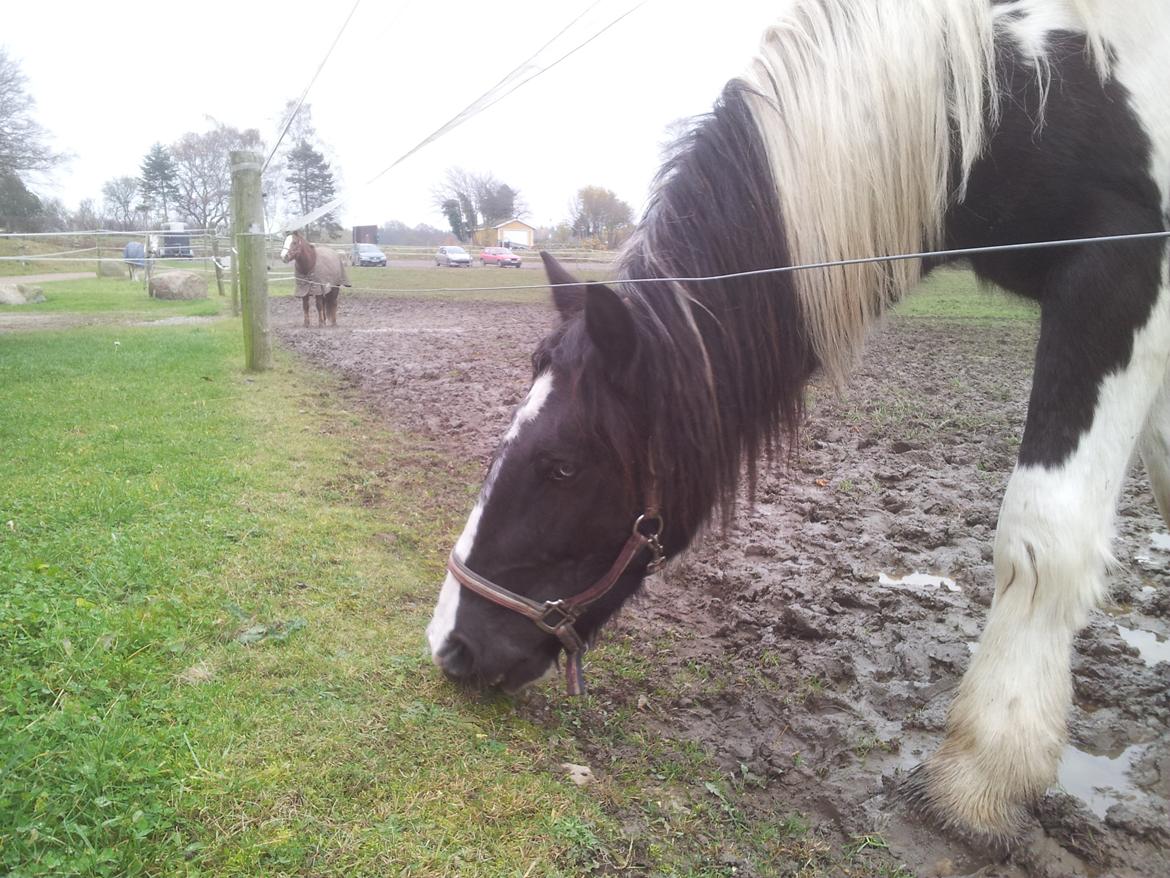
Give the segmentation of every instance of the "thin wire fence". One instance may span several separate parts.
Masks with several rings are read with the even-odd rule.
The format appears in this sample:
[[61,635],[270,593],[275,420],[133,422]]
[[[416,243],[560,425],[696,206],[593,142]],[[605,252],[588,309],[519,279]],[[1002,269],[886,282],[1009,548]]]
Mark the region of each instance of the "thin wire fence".
[[[977,255],[1113,243],[1132,242],[1170,238],[1170,231],[1164,231],[1015,243],[1010,244],[928,251],[825,261],[787,266],[778,266],[714,275],[664,277],[658,278],[619,278],[622,285],[688,284],[713,282],[745,277],[788,273],[811,270],[824,270],[862,264],[928,259],[956,259]],[[412,294],[464,292],[496,292],[583,287],[598,282],[594,279],[556,284],[541,283],[475,287],[437,287],[421,288],[349,287],[350,291],[361,292]],[[306,280],[310,285],[316,282]]]

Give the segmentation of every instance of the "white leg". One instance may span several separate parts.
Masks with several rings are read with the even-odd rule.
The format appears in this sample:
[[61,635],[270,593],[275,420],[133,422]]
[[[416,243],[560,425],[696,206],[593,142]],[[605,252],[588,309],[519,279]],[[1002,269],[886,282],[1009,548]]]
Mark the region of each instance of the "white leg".
[[1022,806],[1039,796],[1053,780],[1066,738],[1066,716],[1071,703],[1070,653],[1073,636],[1105,594],[1116,505],[1133,450],[1164,377],[1170,345],[1169,291],[1163,287],[1150,319],[1134,338],[1133,353],[1126,367],[1105,377],[1099,385],[1090,430],[1082,435],[1073,452],[1057,466],[1020,465],[1012,475],[1001,509],[995,544],[996,593],[982,639],[951,708],[944,745],[910,778],[909,795],[944,822],[995,835],[1011,834],[1018,824]]
[[1151,409],[1139,443],[1141,456],[1151,483],[1151,488],[1160,510],[1164,522],[1170,527],[1170,376],[1167,377]]

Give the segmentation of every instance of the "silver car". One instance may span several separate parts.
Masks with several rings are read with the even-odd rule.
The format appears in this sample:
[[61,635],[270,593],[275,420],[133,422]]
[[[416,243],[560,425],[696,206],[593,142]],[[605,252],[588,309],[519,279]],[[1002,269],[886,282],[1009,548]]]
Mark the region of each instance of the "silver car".
[[457,246],[445,246],[439,248],[435,257],[436,266],[459,267],[469,267],[471,264],[471,256],[464,248]]

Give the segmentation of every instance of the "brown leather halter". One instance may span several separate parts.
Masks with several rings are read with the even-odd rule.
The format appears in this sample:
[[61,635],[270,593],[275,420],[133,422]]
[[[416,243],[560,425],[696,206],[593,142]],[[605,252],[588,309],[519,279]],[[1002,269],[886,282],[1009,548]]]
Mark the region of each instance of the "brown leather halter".
[[636,519],[630,535],[610,569],[590,587],[569,598],[539,602],[511,591],[477,574],[469,568],[452,551],[447,563],[448,570],[461,585],[492,602],[528,618],[541,630],[559,638],[566,655],[565,668],[567,692],[572,696],[581,695],[585,690],[581,658],[588,646],[573,625],[587,609],[611,590],[643,548],[649,549],[652,557],[646,573],[657,572],[666,558],[660,539],[664,523],[655,503]]

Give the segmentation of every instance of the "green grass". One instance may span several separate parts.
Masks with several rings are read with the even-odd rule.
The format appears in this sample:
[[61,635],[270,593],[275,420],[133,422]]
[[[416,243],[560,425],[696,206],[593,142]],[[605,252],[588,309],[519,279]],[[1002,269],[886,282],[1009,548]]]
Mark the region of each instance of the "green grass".
[[43,292],[46,302],[34,305],[6,306],[4,312],[104,314],[131,316],[137,315],[145,319],[175,316],[212,316],[230,311],[229,298],[218,296],[213,277],[209,286],[209,298],[200,300],[172,301],[151,298],[147,294],[141,282],[109,278],[45,282],[37,285]]
[[[464,300],[471,299],[512,303],[543,303],[548,301],[549,293],[546,276],[543,271],[501,269],[497,267],[481,267],[477,265],[464,269],[426,267],[422,268],[348,268],[350,279],[357,291],[348,295],[373,295],[400,298],[440,298],[448,300]],[[581,280],[604,280],[609,276],[604,269],[594,267],[577,272]],[[451,289],[451,292],[424,293],[362,292],[366,288],[379,290],[394,289]],[[535,289],[461,292],[469,287],[535,286]],[[274,289],[291,292],[291,283],[274,285]]]
[[[876,874],[881,850],[832,843],[785,802],[784,789],[746,770],[725,775],[697,741],[665,739],[643,716],[636,693],[647,693],[651,709],[681,689],[709,692],[744,682],[701,665],[669,674],[629,637],[611,636],[596,652],[589,669],[600,698],[575,701],[548,684],[523,711],[504,697],[469,698],[444,682],[425,656],[423,634],[448,550],[478,487],[479,472],[387,430],[329,380],[278,353],[277,370],[256,377],[242,374],[238,324],[225,321],[147,329],[123,326],[0,336],[0,626],[0,873],[20,878],[47,875],[383,875],[568,876],[630,872],[660,876],[727,876],[738,859],[762,875]],[[70,300],[115,314],[191,305],[145,301],[131,284],[106,280],[54,285],[58,311]],[[584,791],[569,785],[558,766],[565,761],[591,763],[598,781]],[[483,272],[510,282],[539,273]],[[477,272],[422,271],[426,275],[473,277]]]
[[[45,238],[0,238],[0,257],[24,256],[33,257],[44,254],[57,253],[94,245],[93,238],[85,239],[69,236]],[[96,269],[96,261],[20,261],[4,259],[0,261],[0,279],[11,276],[89,271],[93,273]],[[69,258],[76,256],[83,257],[91,254],[70,254]]]
[[[0,346],[0,439],[8,450],[0,463],[0,839],[0,872],[12,875],[478,874],[573,874],[615,830],[597,806],[546,768],[542,733],[515,720],[507,704],[467,702],[440,680],[423,654],[421,634],[441,568],[438,555],[456,528],[444,490],[466,496],[470,474],[447,475],[448,464],[419,456],[360,415],[338,410],[331,388],[284,364],[274,373],[247,379],[238,370],[240,340],[233,324],[8,335]],[[368,469],[392,459],[402,464],[374,487]]]
[[971,270],[944,267],[933,272],[893,310],[900,317],[924,319],[935,319],[951,322],[1034,321],[1038,319],[1039,309],[1035,303],[1012,295],[996,288],[980,286]]

